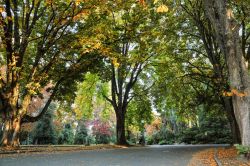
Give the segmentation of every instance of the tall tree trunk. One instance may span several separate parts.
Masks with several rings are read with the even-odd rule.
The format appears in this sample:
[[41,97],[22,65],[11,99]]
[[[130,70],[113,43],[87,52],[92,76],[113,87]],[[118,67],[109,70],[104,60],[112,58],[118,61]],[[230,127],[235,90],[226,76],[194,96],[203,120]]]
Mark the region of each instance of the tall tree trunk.
[[20,131],[21,127],[21,116],[19,116],[15,118],[13,122],[13,132],[11,140],[11,146],[18,147],[20,145],[19,138]]
[[229,75],[229,79],[233,105],[234,110],[236,119],[240,129],[242,142],[243,145],[250,146],[250,80],[244,57],[241,48],[239,33],[239,26],[234,18],[232,9],[228,8],[229,4],[227,0],[204,0],[204,5],[206,12],[206,14],[210,20],[215,30],[218,42],[221,50],[225,57],[225,62],[226,60]]
[[3,134],[1,142],[1,146],[5,147],[9,146],[14,147],[18,147],[20,144],[19,139],[19,135],[21,127],[21,118],[19,117],[15,118],[8,118],[4,120],[4,125]]
[[4,127],[3,134],[1,142],[0,141],[1,146],[5,146],[18,147],[20,144],[19,140],[19,136],[21,128],[21,123],[22,117],[25,113],[27,109],[30,102],[30,95],[26,95],[23,100],[22,103],[22,108],[19,108],[18,105],[18,98],[16,97],[11,97],[19,93],[18,92],[18,88],[14,88],[14,93],[9,96],[11,96],[10,99],[5,99],[3,108],[2,109],[2,116]]
[[10,134],[12,130],[11,120],[10,119],[6,120],[8,119],[5,119],[3,125],[4,123],[3,129],[3,133],[1,141],[1,146],[6,146],[10,145],[10,140],[9,142],[10,138],[9,140],[10,137]]
[[226,113],[227,117],[229,121],[232,134],[233,143],[239,143],[237,144],[241,143],[241,136],[239,127],[236,119],[235,116],[233,108],[232,98],[230,97],[223,97],[222,99],[223,103]]
[[116,110],[116,118],[117,122],[116,125],[116,130],[117,144],[120,145],[128,145],[127,140],[126,142],[125,131],[125,113],[121,110]]

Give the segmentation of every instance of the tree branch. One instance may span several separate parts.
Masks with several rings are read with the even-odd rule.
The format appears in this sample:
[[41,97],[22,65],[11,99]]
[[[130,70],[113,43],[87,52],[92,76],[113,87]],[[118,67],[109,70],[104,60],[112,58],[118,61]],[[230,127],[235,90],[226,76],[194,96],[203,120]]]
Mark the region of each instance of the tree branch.
[[39,120],[46,112],[47,111],[49,106],[50,106],[50,104],[52,101],[60,85],[63,80],[63,78],[62,78],[58,81],[57,82],[54,88],[53,87],[53,91],[46,103],[41,111],[38,115],[34,117],[35,116],[27,115],[27,114],[22,117],[22,119],[21,123],[35,122]]

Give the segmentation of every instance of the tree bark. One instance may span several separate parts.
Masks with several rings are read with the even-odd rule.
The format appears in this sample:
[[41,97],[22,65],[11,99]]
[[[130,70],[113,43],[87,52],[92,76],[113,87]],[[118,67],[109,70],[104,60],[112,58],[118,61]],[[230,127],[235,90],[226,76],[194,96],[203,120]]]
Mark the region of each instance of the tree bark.
[[[213,29],[211,23],[206,18],[202,17],[201,12],[203,15],[204,9],[203,11],[202,3],[195,3],[195,6],[195,7],[201,9],[199,10],[193,10],[193,8],[190,8],[186,6],[183,6],[183,8],[190,17],[194,22],[197,27],[200,34],[200,38],[203,42],[205,50],[208,56],[208,58],[210,62],[213,66],[214,75],[217,81],[213,81],[214,87],[214,91],[215,90],[217,94],[221,94],[221,92],[225,91],[228,86],[224,84],[228,81],[228,73],[224,73],[224,63],[226,63],[220,60],[223,59],[221,52],[220,52],[217,44],[218,42],[216,39],[216,34]],[[233,143],[240,143],[241,141],[240,133],[238,124],[237,123],[234,113],[234,111],[231,97],[225,97],[221,96],[220,99],[230,125],[231,131],[232,133]],[[190,0],[191,5],[190,6],[194,5]],[[199,1],[197,2],[201,2],[203,1]]]
[[8,118],[4,120],[4,124],[3,135],[1,141],[1,146],[6,147],[10,146],[13,147],[18,147],[20,145],[19,138],[20,129],[21,123],[21,118],[19,117],[15,118]]
[[18,147],[20,145],[19,138],[20,131],[21,127],[21,118],[19,115],[18,117],[14,119],[13,124],[13,132],[11,140],[11,146],[16,147]]
[[10,133],[12,129],[11,122],[10,120],[4,120],[3,134],[2,137],[1,142],[1,146],[5,146],[3,147],[10,145],[9,141]]
[[232,9],[228,8],[228,0],[204,0],[204,5],[207,17],[209,18],[216,32],[217,40],[221,50],[225,57],[226,62],[229,75],[229,80],[232,97],[233,106],[235,114],[236,119],[240,129],[241,134],[242,144],[246,146],[250,146],[250,80],[247,69],[245,61],[241,48],[239,32],[240,27],[239,26],[234,18],[233,14]]
[[124,111],[120,110],[117,110],[116,113],[117,122],[116,125],[116,130],[117,144],[120,145],[128,145],[127,140],[126,142],[125,131],[125,115]]
[[232,98],[230,97],[223,97],[222,100],[226,114],[229,122],[232,134],[233,143],[235,144],[239,144],[241,143],[241,139],[240,130],[235,117],[233,107]]
[[[0,111],[4,125],[3,137],[0,144],[4,146],[19,146],[19,135],[21,123],[28,122],[28,120],[35,121],[39,119],[43,115],[51,101],[52,97],[46,105],[41,114],[37,117],[33,117],[27,114],[27,108],[30,103],[31,96],[35,96],[36,92],[43,88],[41,85],[48,84],[53,80],[49,78],[54,71],[58,73],[57,67],[55,67],[61,58],[67,63],[60,55],[64,44],[57,47],[59,51],[53,51],[52,46],[57,45],[58,41],[67,34],[68,30],[67,29],[72,23],[76,23],[75,16],[82,12],[83,7],[77,7],[73,1],[67,5],[63,5],[58,12],[54,12],[54,8],[48,8],[46,4],[44,4],[42,0],[34,1],[26,1],[22,3],[18,1],[4,0],[6,1],[1,2],[4,12],[0,12],[1,35],[0,33],[1,42],[5,43],[3,47],[5,51],[6,56],[4,56],[5,61],[2,64],[5,65],[0,67]],[[61,70],[60,77],[56,78],[52,82],[59,82],[65,78],[74,78],[85,69],[89,70],[89,62],[86,66],[81,64],[85,63],[84,56],[79,55],[75,63],[72,63],[68,69]],[[45,15],[48,19],[45,25],[40,27],[43,32],[42,36],[32,35],[30,34],[37,34],[37,22],[42,21]],[[44,54],[49,54],[45,64],[39,65]],[[28,55],[27,49],[32,49],[34,54]],[[29,44],[31,43],[36,43],[35,46]],[[28,60],[32,64],[27,64]]]

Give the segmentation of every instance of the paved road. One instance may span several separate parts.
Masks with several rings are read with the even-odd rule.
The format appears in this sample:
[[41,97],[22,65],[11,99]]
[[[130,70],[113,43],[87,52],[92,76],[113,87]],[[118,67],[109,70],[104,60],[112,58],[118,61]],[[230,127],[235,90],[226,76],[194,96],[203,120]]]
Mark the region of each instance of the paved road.
[[58,153],[50,154],[43,154],[21,155],[13,157],[0,158],[0,166],[186,166],[191,158],[193,153],[211,146],[211,145],[207,146],[160,146],[140,147],[124,149],[106,150],[81,151],[77,152]]

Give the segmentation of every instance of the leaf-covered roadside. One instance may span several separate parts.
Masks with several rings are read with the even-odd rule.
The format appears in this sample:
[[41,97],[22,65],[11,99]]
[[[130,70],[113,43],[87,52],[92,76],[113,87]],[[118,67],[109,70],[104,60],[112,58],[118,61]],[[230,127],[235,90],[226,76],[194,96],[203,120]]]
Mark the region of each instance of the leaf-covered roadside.
[[66,152],[78,151],[87,150],[95,150],[110,149],[114,149],[127,148],[126,146],[114,145],[110,145],[98,144],[100,145],[82,146],[84,145],[72,146],[66,146],[68,145],[60,146],[47,145],[41,146],[22,146],[19,148],[10,148],[12,147],[4,148],[0,148],[0,158],[5,157],[11,156],[14,157],[17,155],[23,154],[23,155],[27,154],[27,155],[35,153],[34,154],[52,153],[56,153],[61,152],[59,153]]
[[248,166],[250,165],[250,161],[247,161],[239,156],[235,147],[229,147],[224,148],[217,148],[219,149],[212,148],[201,151],[194,154],[188,166],[198,166],[196,165],[203,166],[215,166],[220,165],[216,162],[215,158],[216,156],[218,163],[219,161],[222,166]]

